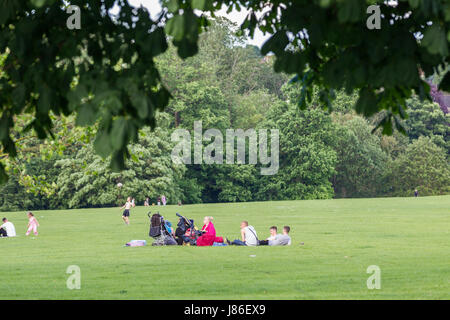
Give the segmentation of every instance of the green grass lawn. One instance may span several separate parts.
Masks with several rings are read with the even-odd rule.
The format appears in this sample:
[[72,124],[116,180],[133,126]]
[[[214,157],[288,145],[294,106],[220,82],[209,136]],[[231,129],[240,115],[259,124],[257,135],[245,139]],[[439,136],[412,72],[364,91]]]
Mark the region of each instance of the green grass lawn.
[[[203,216],[212,214],[218,235],[233,239],[239,237],[239,222],[245,218],[255,227],[260,238],[267,238],[270,225],[290,225],[293,244],[289,247],[154,247],[150,246],[131,248],[122,246],[131,239],[148,239],[149,220],[146,214],[149,208],[139,207],[131,211],[131,226],[124,226],[119,208],[34,212],[41,225],[38,237],[25,237],[27,218],[25,212],[1,213],[16,225],[18,238],[0,239],[0,299],[450,299],[450,196],[435,197],[298,201],[170,206],[157,208],[168,219],[176,223],[176,212],[194,219],[199,227]],[[367,277],[366,268],[375,264],[381,268],[381,290],[369,290],[366,285]],[[81,269],[81,290],[69,290],[66,286],[68,265],[78,265]]]

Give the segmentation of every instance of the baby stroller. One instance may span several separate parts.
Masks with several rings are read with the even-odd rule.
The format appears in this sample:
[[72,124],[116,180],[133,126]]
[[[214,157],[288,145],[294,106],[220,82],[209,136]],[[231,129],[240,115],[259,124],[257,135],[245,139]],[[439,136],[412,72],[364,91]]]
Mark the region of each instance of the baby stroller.
[[173,235],[168,232],[164,218],[158,212],[152,215],[149,211],[148,216],[150,219],[150,227],[149,236],[154,239],[153,246],[176,245],[177,243],[174,238]]
[[194,225],[194,220],[185,218],[178,213],[176,214],[179,218],[179,223],[178,221],[176,232],[175,230],[176,241],[178,245],[196,245],[196,241],[198,237],[202,235],[202,232],[196,229]]

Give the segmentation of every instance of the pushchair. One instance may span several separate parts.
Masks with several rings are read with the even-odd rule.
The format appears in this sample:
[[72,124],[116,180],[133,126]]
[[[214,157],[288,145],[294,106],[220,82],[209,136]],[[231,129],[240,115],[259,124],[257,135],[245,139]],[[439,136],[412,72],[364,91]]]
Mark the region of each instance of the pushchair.
[[163,216],[161,216],[158,212],[152,215],[149,211],[148,216],[150,219],[150,227],[149,236],[154,239],[152,246],[177,245],[175,239],[171,233],[169,233],[166,227],[166,223]]
[[194,220],[186,218],[178,213],[175,214],[179,217],[179,223],[178,221],[176,232],[175,230],[176,241],[178,245],[196,245],[197,238],[201,236],[202,232],[196,229],[194,225]]

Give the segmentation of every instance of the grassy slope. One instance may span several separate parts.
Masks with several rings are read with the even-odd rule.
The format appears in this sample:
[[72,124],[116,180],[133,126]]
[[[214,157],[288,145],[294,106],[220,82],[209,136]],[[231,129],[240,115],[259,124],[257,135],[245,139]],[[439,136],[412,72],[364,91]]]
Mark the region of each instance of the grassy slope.
[[[2,213],[16,224],[19,237],[12,239],[0,239],[0,299],[258,299],[450,299],[450,250],[449,246],[450,208],[450,196],[441,197],[306,201],[170,206],[160,209],[161,213],[174,222],[177,211],[200,222],[204,215],[213,215],[218,234],[234,238],[239,236],[239,222],[244,218],[254,225],[261,238],[268,236],[268,227],[272,225],[282,226],[288,224],[292,229],[293,245],[289,247],[151,247],[127,248],[122,245],[131,239],[148,239],[148,227],[147,208],[139,207],[132,211],[130,227],[123,225],[119,209],[100,209],[35,212],[41,226],[38,238],[24,236],[27,221],[25,213]],[[72,264],[79,265],[82,273],[82,290],[67,290],[65,269]],[[382,290],[368,290],[366,285],[368,265],[377,265],[381,268]]]

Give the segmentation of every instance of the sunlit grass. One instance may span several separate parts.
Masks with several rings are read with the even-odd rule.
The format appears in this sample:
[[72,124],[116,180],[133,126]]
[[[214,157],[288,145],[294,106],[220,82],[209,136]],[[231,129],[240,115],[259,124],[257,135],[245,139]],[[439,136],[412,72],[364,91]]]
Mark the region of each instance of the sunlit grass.
[[[256,228],[260,238],[266,238],[270,225],[291,226],[293,245],[289,247],[146,247],[129,248],[122,246],[131,239],[148,239],[149,220],[146,214],[149,208],[139,207],[131,211],[131,226],[125,226],[121,219],[121,211],[117,208],[34,212],[41,225],[38,237],[25,237],[27,218],[25,212],[1,213],[15,223],[19,237],[0,240],[0,299],[450,299],[450,196],[436,197],[267,202],[253,203],[153,207],[149,210],[159,210],[168,219],[176,223],[176,212],[194,219],[199,227],[203,216],[212,215],[219,236],[227,236],[232,239],[239,237],[239,221],[246,219]],[[81,290],[69,290],[66,286],[68,265],[78,265],[81,269]],[[381,269],[381,290],[368,290],[366,268],[371,265],[378,265]]]

